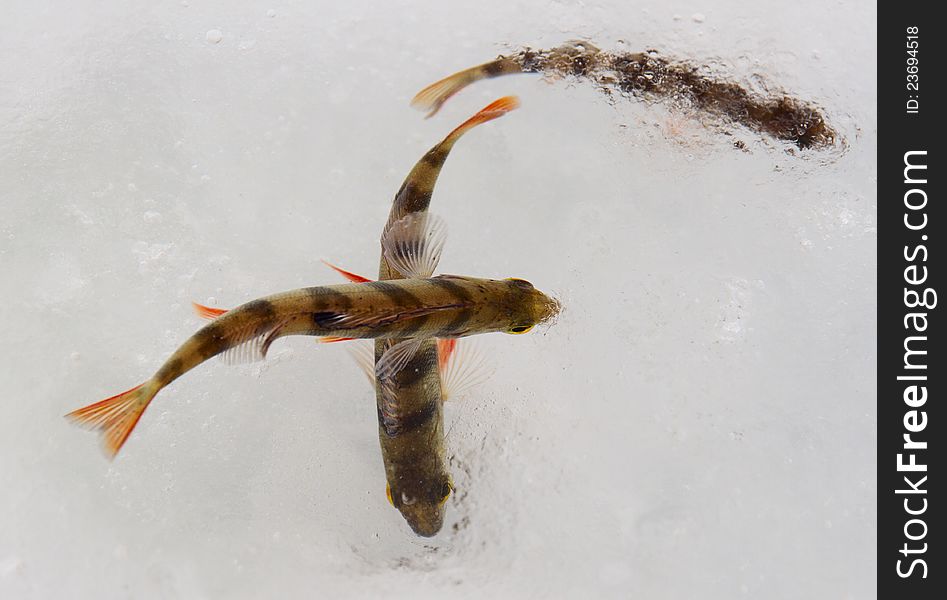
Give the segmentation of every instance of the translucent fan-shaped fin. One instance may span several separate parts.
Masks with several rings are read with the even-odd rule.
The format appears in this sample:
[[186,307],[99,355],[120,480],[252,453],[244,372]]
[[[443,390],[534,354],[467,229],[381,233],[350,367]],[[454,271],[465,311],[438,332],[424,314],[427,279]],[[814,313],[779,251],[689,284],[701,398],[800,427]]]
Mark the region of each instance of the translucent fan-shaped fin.
[[447,227],[444,219],[426,212],[409,214],[392,224],[384,234],[381,243],[385,258],[392,267],[407,278],[426,278],[431,276],[438,265],[447,235]]
[[373,388],[375,384],[375,369],[374,340],[357,340],[352,343],[346,345],[346,349],[359,368],[368,379]]
[[385,383],[389,381],[408,364],[411,359],[417,352],[420,347],[422,339],[410,339],[399,342],[390,348],[383,354],[374,367],[374,372],[375,376],[379,382]]
[[495,366],[486,353],[479,342],[470,339],[458,340],[438,340],[439,368],[441,377],[442,401],[458,397],[470,389],[487,381],[494,374]]

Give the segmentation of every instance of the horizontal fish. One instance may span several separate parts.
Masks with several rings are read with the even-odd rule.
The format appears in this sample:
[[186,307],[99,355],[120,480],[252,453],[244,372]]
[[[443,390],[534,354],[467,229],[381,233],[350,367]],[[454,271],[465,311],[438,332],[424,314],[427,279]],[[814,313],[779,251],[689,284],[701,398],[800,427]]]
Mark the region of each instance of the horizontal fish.
[[495,280],[443,275],[433,278],[323,286],[298,289],[254,300],[225,313],[201,329],[182,344],[148,381],[126,392],[72,412],[66,415],[77,422],[103,431],[106,451],[113,456],[119,451],[147,406],[159,391],[184,374],[212,357],[223,354],[232,362],[264,358],[270,346],[276,339],[291,335],[326,336],[353,338],[406,338],[406,345],[391,347],[389,359],[380,363],[379,377],[386,378],[397,372],[416,341],[430,337],[451,338],[490,332],[518,333],[550,318],[558,311],[558,303],[521,279]]

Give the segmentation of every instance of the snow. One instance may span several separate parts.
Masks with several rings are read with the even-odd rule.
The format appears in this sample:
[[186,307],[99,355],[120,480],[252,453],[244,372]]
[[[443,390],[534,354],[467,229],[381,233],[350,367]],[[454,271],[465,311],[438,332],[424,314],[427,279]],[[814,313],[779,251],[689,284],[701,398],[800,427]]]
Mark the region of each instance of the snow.
[[[23,3],[7,6],[0,33],[0,278],[4,416],[0,431],[0,598],[413,597],[865,598],[875,595],[875,7],[857,2],[539,2],[483,0],[472,9],[441,2],[211,2]],[[491,335],[480,340],[498,366],[492,379],[446,407],[456,493],[440,536],[417,538],[386,500],[372,393],[346,352],[302,338],[279,342],[264,365],[229,367],[213,360],[162,391],[115,462],[104,460],[96,436],[66,423],[63,413],[139,384],[198,326],[190,300],[228,307],[284,289],[339,281],[318,259],[370,276],[377,270],[379,235],[393,195],[415,161],[457,124],[493,99],[518,94],[523,108],[466,136],[450,155],[431,206],[451,227],[440,271],[492,277],[522,277],[559,296],[566,310],[554,326],[522,336]],[[620,100],[611,105],[591,86],[524,75],[485,81],[463,91],[429,121],[407,105],[416,90],[443,76],[524,44],[547,48],[582,37],[606,49],[648,49],[709,62],[750,84],[762,76],[824,107],[848,140],[845,150],[789,156],[784,145],[739,130],[728,136],[663,108]]]

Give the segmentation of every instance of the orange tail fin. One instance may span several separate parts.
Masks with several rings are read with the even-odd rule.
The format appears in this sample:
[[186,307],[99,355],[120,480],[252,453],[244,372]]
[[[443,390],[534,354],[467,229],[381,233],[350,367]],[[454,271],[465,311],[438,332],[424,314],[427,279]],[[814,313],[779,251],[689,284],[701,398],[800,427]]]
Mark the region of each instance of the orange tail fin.
[[228,311],[228,309],[224,309],[205,306],[192,301],[192,306],[195,312],[199,317],[211,320],[220,316]]
[[83,426],[103,431],[105,452],[112,458],[116,455],[136,425],[145,409],[160,388],[150,380],[145,383],[120,394],[68,413],[66,417]]
[[492,120],[498,118],[519,107],[520,103],[518,97],[514,96],[506,96],[494,101],[488,105],[452,131],[447,137],[447,139],[455,139],[467,132],[470,129],[478,125]]
[[436,114],[444,103],[452,96],[468,85],[487,76],[484,71],[485,65],[479,65],[458,72],[429,85],[416,94],[409,104],[419,110],[427,111],[425,118],[429,118]]

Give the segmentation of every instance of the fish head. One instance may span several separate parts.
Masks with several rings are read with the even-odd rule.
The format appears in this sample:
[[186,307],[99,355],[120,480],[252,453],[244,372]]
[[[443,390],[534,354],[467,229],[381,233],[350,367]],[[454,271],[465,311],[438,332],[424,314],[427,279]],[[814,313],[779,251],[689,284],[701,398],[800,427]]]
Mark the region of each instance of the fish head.
[[398,509],[413,531],[417,534],[424,537],[431,537],[437,534],[443,525],[447,501],[453,489],[449,476],[425,479],[409,478],[389,483],[386,490],[389,502]]
[[558,301],[537,289],[528,281],[517,278],[510,278],[503,280],[508,286],[507,296],[509,300],[505,313],[507,317],[504,332],[512,334],[523,334],[531,330],[535,325],[550,321],[559,313],[561,306]]

